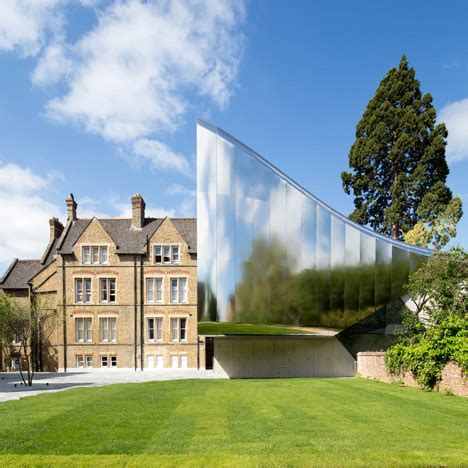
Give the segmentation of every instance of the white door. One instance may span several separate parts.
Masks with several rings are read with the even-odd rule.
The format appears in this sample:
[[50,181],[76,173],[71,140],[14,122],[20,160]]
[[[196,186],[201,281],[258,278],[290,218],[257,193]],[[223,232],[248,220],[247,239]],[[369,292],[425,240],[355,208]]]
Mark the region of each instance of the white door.
[[152,355],[148,355],[147,358],[147,367],[151,369],[154,368],[154,356]]
[[163,360],[163,355],[157,355],[156,358],[157,368],[159,369],[163,369],[164,365]]
[[187,369],[187,355],[181,355],[181,368],[183,369]]
[[171,368],[175,369],[178,368],[178,355],[171,355]]

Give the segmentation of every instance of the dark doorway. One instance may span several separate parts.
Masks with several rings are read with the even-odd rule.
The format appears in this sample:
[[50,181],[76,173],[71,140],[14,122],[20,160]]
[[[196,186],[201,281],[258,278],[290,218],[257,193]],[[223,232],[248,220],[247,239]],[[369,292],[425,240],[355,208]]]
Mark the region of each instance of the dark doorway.
[[214,338],[212,337],[206,337],[205,340],[205,369],[210,370],[214,369],[213,368],[214,352]]

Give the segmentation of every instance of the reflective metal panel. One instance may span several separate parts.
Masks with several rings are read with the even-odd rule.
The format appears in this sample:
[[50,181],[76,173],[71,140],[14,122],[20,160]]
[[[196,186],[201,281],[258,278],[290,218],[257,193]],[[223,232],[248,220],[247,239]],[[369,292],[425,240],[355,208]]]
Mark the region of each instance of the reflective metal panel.
[[304,331],[304,327],[324,326],[341,329],[349,327],[364,319],[372,321],[391,300],[401,297],[408,276],[431,252],[386,238],[352,222],[316,198],[250,149],[218,128],[200,122],[197,127],[197,175],[199,312],[199,320],[255,324],[259,327],[249,329],[260,333],[270,326],[272,330]]

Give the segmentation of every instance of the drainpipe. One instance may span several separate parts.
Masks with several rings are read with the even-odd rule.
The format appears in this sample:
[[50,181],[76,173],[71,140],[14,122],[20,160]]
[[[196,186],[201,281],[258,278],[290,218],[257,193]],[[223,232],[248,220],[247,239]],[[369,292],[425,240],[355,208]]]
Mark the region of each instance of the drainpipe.
[[136,372],[137,368],[137,264],[136,255],[134,255],[134,369]]
[[144,275],[143,268],[144,270],[143,261],[143,254],[140,257],[140,346],[141,360],[140,358],[141,364],[141,371],[145,370],[144,369],[144,293],[143,289],[144,281]]
[[65,261],[62,255],[61,257],[62,261],[62,298],[63,320],[63,343],[64,347],[63,350],[64,368],[64,372],[67,372],[67,336],[66,313],[66,308],[67,304],[66,299],[66,276]]

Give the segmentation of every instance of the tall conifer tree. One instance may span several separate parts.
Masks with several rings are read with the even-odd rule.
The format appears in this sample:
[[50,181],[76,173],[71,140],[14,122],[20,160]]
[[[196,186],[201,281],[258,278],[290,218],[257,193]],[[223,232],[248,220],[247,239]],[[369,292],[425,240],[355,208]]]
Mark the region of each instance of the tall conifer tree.
[[430,236],[430,225],[445,212],[450,203],[456,200],[459,210],[455,217],[455,226],[462,214],[460,199],[454,199],[446,181],[449,171],[445,156],[446,139],[448,134],[444,124],[436,124],[436,112],[430,94],[422,95],[419,81],[415,79],[415,69],[408,66],[407,58],[403,56],[398,67],[390,70],[381,82],[356,128],[356,140],[349,151],[349,164],[351,171],[341,173],[345,193],[354,195],[355,210],[349,217],[358,223],[370,226],[377,231],[390,236],[394,239],[400,239],[418,223],[426,227],[425,240]]

